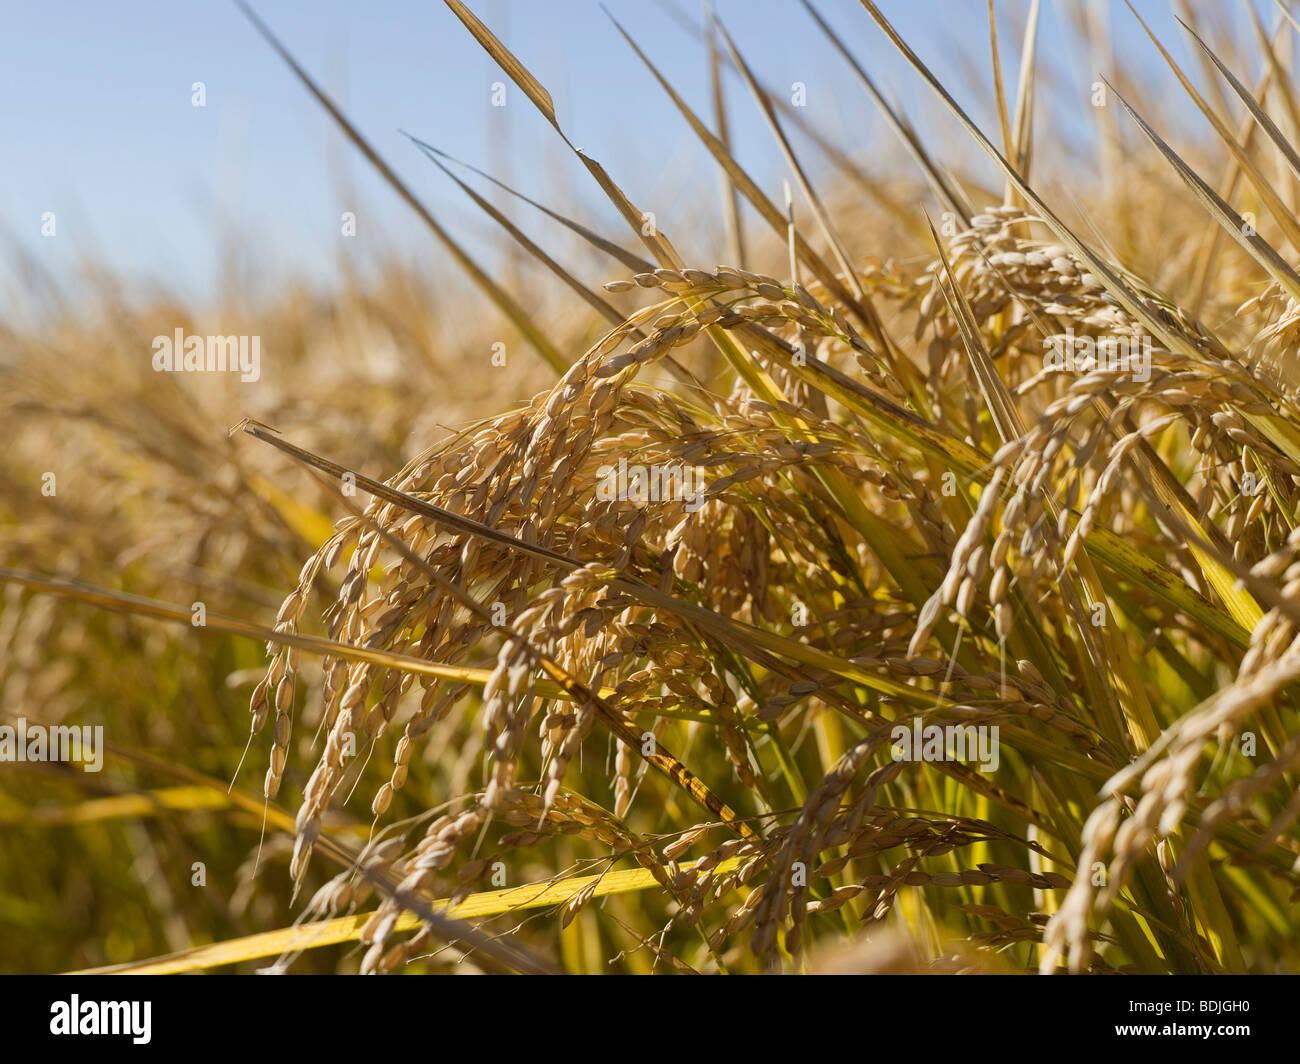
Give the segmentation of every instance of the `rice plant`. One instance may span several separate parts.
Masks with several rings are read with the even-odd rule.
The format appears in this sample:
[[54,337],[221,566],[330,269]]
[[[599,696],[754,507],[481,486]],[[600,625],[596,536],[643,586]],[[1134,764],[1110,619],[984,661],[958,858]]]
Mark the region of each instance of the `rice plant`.
[[[1300,178],[1290,12],[1223,57],[1185,20],[1211,100],[1153,36],[1153,48],[1212,128],[1211,168],[1189,164],[1127,83],[1098,82],[1100,142],[1131,159],[1123,188],[1079,202],[1036,182],[1056,146],[1035,136],[1037,2],[1028,11],[1014,100],[1008,98],[990,2],[996,137],[979,128],[871,0],[834,17],[801,0],[802,29],[827,36],[901,140],[900,196],[870,184],[841,142],[836,188],[819,188],[792,135],[817,137],[746,62],[737,35],[711,15],[701,24],[720,84],[728,64],[788,162],[787,196],[771,199],[730,150],[724,113],[694,111],[629,35],[628,44],[725,174],[723,265],[689,262],[605,165],[579,152],[592,186],[628,222],[628,241],[540,205],[603,260],[604,286],[583,281],[471,188],[460,184],[562,290],[572,317],[550,323],[473,262],[268,26],[251,21],[534,351],[532,400],[508,407],[488,390],[461,428],[441,434],[394,398],[413,436],[374,437],[350,380],[230,413],[230,440],[178,448],[186,423],[143,396],[138,411],[59,404],[57,386],[27,379],[7,397],[14,417],[99,419],[114,440],[109,494],[143,462],[166,468],[132,514],[89,496],[79,511],[13,517],[1,628],[7,712],[60,719],[83,712],[93,662],[101,700],[112,698],[113,671],[176,655],[169,681],[217,727],[224,676],[252,685],[249,759],[265,763],[260,793],[222,757],[176,741],[160,766],[115,729],[124,762],[186,785],[146,795],[149,811],[223,809],[267,840],[239,850],[244,886],[269,915],[293,904],[293,926],[235,930],[126,970],[189,970],[235,964],[296,971],[341,942],[334,966],[376,972],[482,969],[540,972],[976,971],[1214,973],[1296,972],[1295,905],[1300,896],[1300,531],[1300,379],[1293,360],[1300,321]],[[867,51],[894,48],[997,172],[999,188],[951,165],[872,80]],[[445,3],[571,149],[543,81],[460,1]],[[157,636],[193,623],[186,581],[151,562],[153,538],[181,538],[218,590],[204,608],[204,635]],[[180,828],[142,838],[129,801],[117,814],[158,862],[181,861]],[[352,318],[417,320],[429,307],[392,292]],[[459,164],[413,134],[411,146],[460,182]],[[278,579],[285,595],[277,607],[256,593]]]

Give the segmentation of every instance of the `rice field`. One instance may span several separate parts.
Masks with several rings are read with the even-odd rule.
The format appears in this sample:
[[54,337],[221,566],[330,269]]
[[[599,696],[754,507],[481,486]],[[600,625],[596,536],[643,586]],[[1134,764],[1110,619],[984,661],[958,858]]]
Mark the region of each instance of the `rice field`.
[[[684,259],[667,230],[671,205],[632,202],[614,157],[572,146],[540,69],[460,0],[444,3],[589,174],[589,218],[539,203],[556,243],[540,246],[478,190],[482,180],[418,139],[410,147],[457,180],[513,250],[510,274],[483,265],[396,174],[285,39],[247,7],[250,36],[285,60],[285,92],[308,92],[435,241],[454,276],[431,276],[394,253],[375,277],[353,276],[329,297],[298,287],[201,306],[141,303],[102,273],[48,282],[49,322],[0,326],[0,407],[9,436],[0,474],[0,970],[13,971],[416,973],[1297,973],[1300,887],[1300,273],[1300,105],[1293,68],[1300,27],[1286,5],[1250,7],[1245,32],[1227,32],[1214,4],[1181,4],[1185,41],[1140,36],[1157,90],[1115,68],[1081,90],[1037,61],[1038,2],[1016,8],[1022,33],[971,44],[997,127],[981,127],[875,4],[791,3],[788,28],[694,20],[711,59],[712,100],[687,100],[628,32],[629,52],[724,178],[698,192],[719,245],[709,261]],[[745,38],[780,31],[827,39],[895,138],[885,178],[861,164],[872,145],[837,141],[745,61]],[[753,179],[727,137],[728,108],[756,108],[787,166],[781,188]],[[1041,114],[1062,91],[1081,98],[1088,146]],[[909,117],[871,71],[884,52],[906,61]],[[1068,25],[1079,50],[1108,55],[1106,27],[1082,10]],[[1096,152],[1114,180],[1069,184],[1079,152]],[[919,114],[940,114],[965,140],[927,130]]]

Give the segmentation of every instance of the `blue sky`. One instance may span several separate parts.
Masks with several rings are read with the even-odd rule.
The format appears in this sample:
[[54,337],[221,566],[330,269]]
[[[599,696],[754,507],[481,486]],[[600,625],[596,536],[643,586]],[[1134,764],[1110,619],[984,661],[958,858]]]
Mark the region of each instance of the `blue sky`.
[[[407,208],[381,183],[232,2],[46,0],[7,4],[0,42],[0,122],[5,142],[0,177],[0,237],[8,255],[17,245],[56,277],[71,278],[77,261],[91,257],[131,277],[160,281],[188,294],[208,292],[233,245],[255,269],[327,278],[337,253],[342,210],[358,211],[358,242],[381,235],[402,247],[433,249]],[[512,84],[503,109],[491,105],[491,85],[505,78],[441,2],[404,0],[254,0],[255,9],[442,221],[482,256],[490,257],[488,226],[458,191],[397,132],[404,128],[566,210],[594,202],[594,186]],[[715,188],[714,169],[681,120],[594,0],[471,0],[471,4],[550,89],[569,137],[605,164],[637,203],[673,211],[693,190]],[[715,7],[747,59],[772,86],[807,85],[809,117],[868,162],[880,130],[867,99],[796,0],[716,0]],[[984,0],[883,0],[885,13],[941,77],[961,80],[958,50],[987,73],[988,42]],[[610,9],[694,106],[708,114],[707,66],[703,47],[654,0],[607,0]],[[855,0],[820,0],[819,7],[919,125],[937,115],[934,103]],[[730,95],[738,152],[772,195],[779,195],[782,162],[741,85],[732,79]],[[1067,3],[1047,0],[1040,38],[1042,60],[1082,86],[1091,79],[1086,60],[1066,49]],[[1123,46],[1160,77],[1170,78],[1122,5],[1112,3],[1111,19]],[[1026,3],[1001,0],[1003,65],[1014,89],[1017,37]],[[1165,3],[1146,0],[1135,5],[1184,60],[1187,54]],[[56,237],[41,238],[41,219],[47,210],[56,213]],[[205,85],[206,107],[192,107],[192,84]],[[680,10],[698,19],[699,0],[674,0]]]

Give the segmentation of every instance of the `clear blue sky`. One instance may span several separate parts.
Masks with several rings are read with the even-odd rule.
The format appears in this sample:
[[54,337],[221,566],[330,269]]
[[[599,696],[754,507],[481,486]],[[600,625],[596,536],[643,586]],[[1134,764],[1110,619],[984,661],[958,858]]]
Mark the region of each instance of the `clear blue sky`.
[[[338,245],[340,211],[359,210],[359,240],[382,231],[404,246],[432,246],[404,205],[380,182],[236,7],[227,0],[42,0],[33,4],[7,0],[0,42],[0,236],[7,259],[16,242],[55,276],[69,276],[77,260],[88,255],[132,276],[159,279],[187,293],[202,292],[220,272],[223,250],[232,240],[259,267],[325,277]],[[460,193],[398,134],[403,128],[516,183],[522,190],[570,209],[595,200],[594,187],[513,85],[504,110],[491,107],[490,86],[504,76],[438,0],[254,0],[253,7],[441,219],[478,249],[489,229]],[[570,139],[606,164],[637,203],[671,211],[685,189],[716,180],[704,153],[594,0],[469,0],[550,89]],[[747,59],[773,87],[807,84],[809,116],[868,161],[880,131],[868,101],[796,0],[716,0],[716,8]],[[883,0],[885,13],[941,76],[962,85],[959,49],[984,73],[989,68],[985,0]],[[608,0],[608,6],[695,107],[709,113],[704,48],[654,0]],[[922,124],[936,114],[933,101],[854,0],[820,0],[818,5],[880,82]],[[741,85],[732,78],[730,97],[740,155],[775,196],[783,173],[780,160]],[[1047,0],[1040,39],[1042,59],[1081,84],[1092,79],[1085,59],[1065,49],[1066,3]],[[1115,2],[1110,17],[1123,46],[1160,77],[1171,79],[1123,6]],[[1001,0],[1003,64],[1013,89],[1023,0]],[[1188,54],[1165,2],[1142,0],[1136,5],[1183,60]],[[56,212],[57,237],[40,238],[41,214]],[[191,85],[205,82],[206,107],[191,106]],[[699,0],[674,0],[679,9],[698,19]]]

